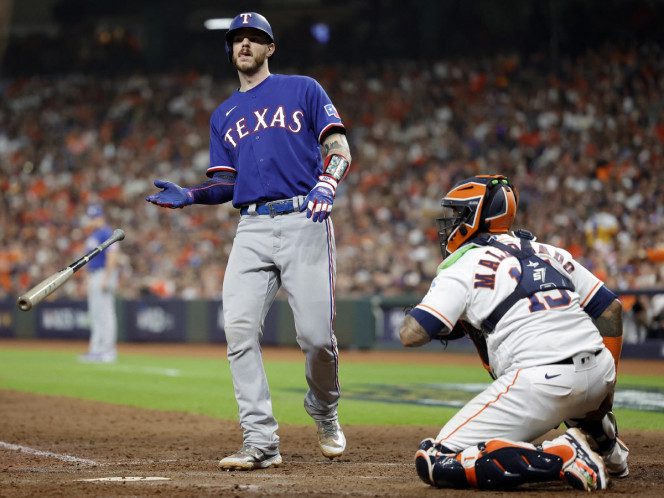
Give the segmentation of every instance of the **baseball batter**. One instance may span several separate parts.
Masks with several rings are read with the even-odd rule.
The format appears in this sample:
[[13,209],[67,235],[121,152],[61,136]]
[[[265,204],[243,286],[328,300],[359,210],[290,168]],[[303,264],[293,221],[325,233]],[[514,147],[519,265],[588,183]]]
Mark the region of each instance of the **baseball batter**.
[[[472,400],[445,424],[435,439],[425,439],[416,454],[416,468],[421,480],[433,486],[504,488],[526,483],[563,479],[580,490],[606,489],[609,474],[627,476],[627,449],[617,437],[615,419],[610,411],[622,341],[622,307],[614,294],[565,250],[539,242],[526,230],[508,235],[517,210],[517,192],[505,176],[481,175],[460,182],[442,199],[444,214],[438,221],[444,259],[426,297],[406,315],[399,335],[404,346],[419,346],[435,339],[448,340],[470,335],[495,382]],[[571,428],[561,436],[537,446],[530,443],[565,421]]]
[[343,124],[337,111],[323,88],[311,77],[270,74],[268,62],[275,52],[274,36],[268,21],[259,13],[249,12],[235,16],[226,35],[226,51],[239,76],[240,87],[213,112],[210,122],[210,166],[206,173],[210,180],[193,188],[184,188],[161,179],[154,182],[162,191],[146,199],[163,207],[178,208],[191,204],[218,204],[231,201],[241,215],[225,275],[222,294],[228,354],[245,442],[240,450],[220,461],[223,469],[254,469],[280,465],[278,426],[273,414],[268,384],[263,366],[260,342],[265,317],[280,286],[285,288],[294,316],[298,343],[305,355],[305,375],[309,387],[303,406],[316,423],[320,448],[325,457],[335,458],[344,452],[346,441],[338,420],[337,409],[340,393],[338,378],[338,352],[334,333],[336,260],[334,232],[330,214],[338,185],[348,172],[351,158]]
[[[117,356],[116,346],[117,340],[117,320],[115,308],[115,293],[118,282],[118,246],[111,246],[90,261],[87,265],[88,274],[87,291],[88,312],[91,330],[88,353],[80,357],[80,361],[108,363],[115,361]],[[92,250],[112,235],[113,229],[106,223],[102,206],[98,204],[93,204],[87,207],[86,213],[88,229],[93,230],[86,241],[86,250]]]

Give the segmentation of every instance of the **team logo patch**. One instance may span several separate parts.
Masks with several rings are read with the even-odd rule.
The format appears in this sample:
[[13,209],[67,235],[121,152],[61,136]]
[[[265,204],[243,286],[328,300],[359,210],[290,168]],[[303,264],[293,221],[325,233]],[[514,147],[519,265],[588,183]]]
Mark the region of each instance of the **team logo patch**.
[[324,108],[328,116],[330,116],[335,117],[340,119],[340,117],[336,109],[333,104],[328,104],[324,106]]

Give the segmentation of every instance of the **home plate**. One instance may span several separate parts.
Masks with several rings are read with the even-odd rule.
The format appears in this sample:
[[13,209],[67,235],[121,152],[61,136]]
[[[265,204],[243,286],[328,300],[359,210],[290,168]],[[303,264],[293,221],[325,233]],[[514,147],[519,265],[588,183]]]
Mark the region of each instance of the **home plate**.
[[81,479],[77,482],[124,482],[147,481],[163,481],[171,479],[166,477],[146,476],[129,476],[125,477],[106,477],[87,479]]

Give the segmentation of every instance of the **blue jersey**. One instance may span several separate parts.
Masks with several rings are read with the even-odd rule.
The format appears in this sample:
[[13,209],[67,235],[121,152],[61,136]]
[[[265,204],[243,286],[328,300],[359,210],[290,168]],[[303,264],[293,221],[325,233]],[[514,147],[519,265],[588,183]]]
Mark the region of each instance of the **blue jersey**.
[[257,86],[245,92],[236,91],[213,112],[210,122],[210,166],[207,171],[208,177],[221,170],[237,174],[233,196],[233,206],[239,207],[255,203],[290,198],[299,195],[307,195],[317,181],[323,166],[319,145],[321,140],[333,128],[344,128],[339,115],[325,91],[314,79],[303,76],[271,75]]
[[[93,249],[110,237],[114,231],[108,226],[104,226],[97,229],[86,239],[86,250],[89,251]],[[106,251],[103,251],[87,263],[88,271],[94,271],[102,269],[105,267],[107,258]]]

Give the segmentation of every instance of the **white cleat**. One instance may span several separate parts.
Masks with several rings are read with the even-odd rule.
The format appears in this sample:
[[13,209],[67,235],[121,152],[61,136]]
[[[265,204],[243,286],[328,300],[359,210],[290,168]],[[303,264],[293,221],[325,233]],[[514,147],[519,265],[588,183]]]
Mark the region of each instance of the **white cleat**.
[[224,458],[219,463],[219,468],[226,470],[250,470],[267,468],[272,466],[277,467],[282,464],[282,459],[280,454],[267,455],[261,450],[252,446],[245,445],[235,453]]
[[583,432],[575,428],[571,428],[560,439],[564,440],[575,450],[575,456],[570,463],[565,462],[562,471],[565,478],[568,483],[577,489],[587,491],[605,490],[608,486],[608,477],[603,458],[592,450]]
[[324,456],[331,459],[342,455],[346,446],[346,440],[342,429],[337,420],[327,420],[325,421],[316,421],[318,439],[320,448]]

